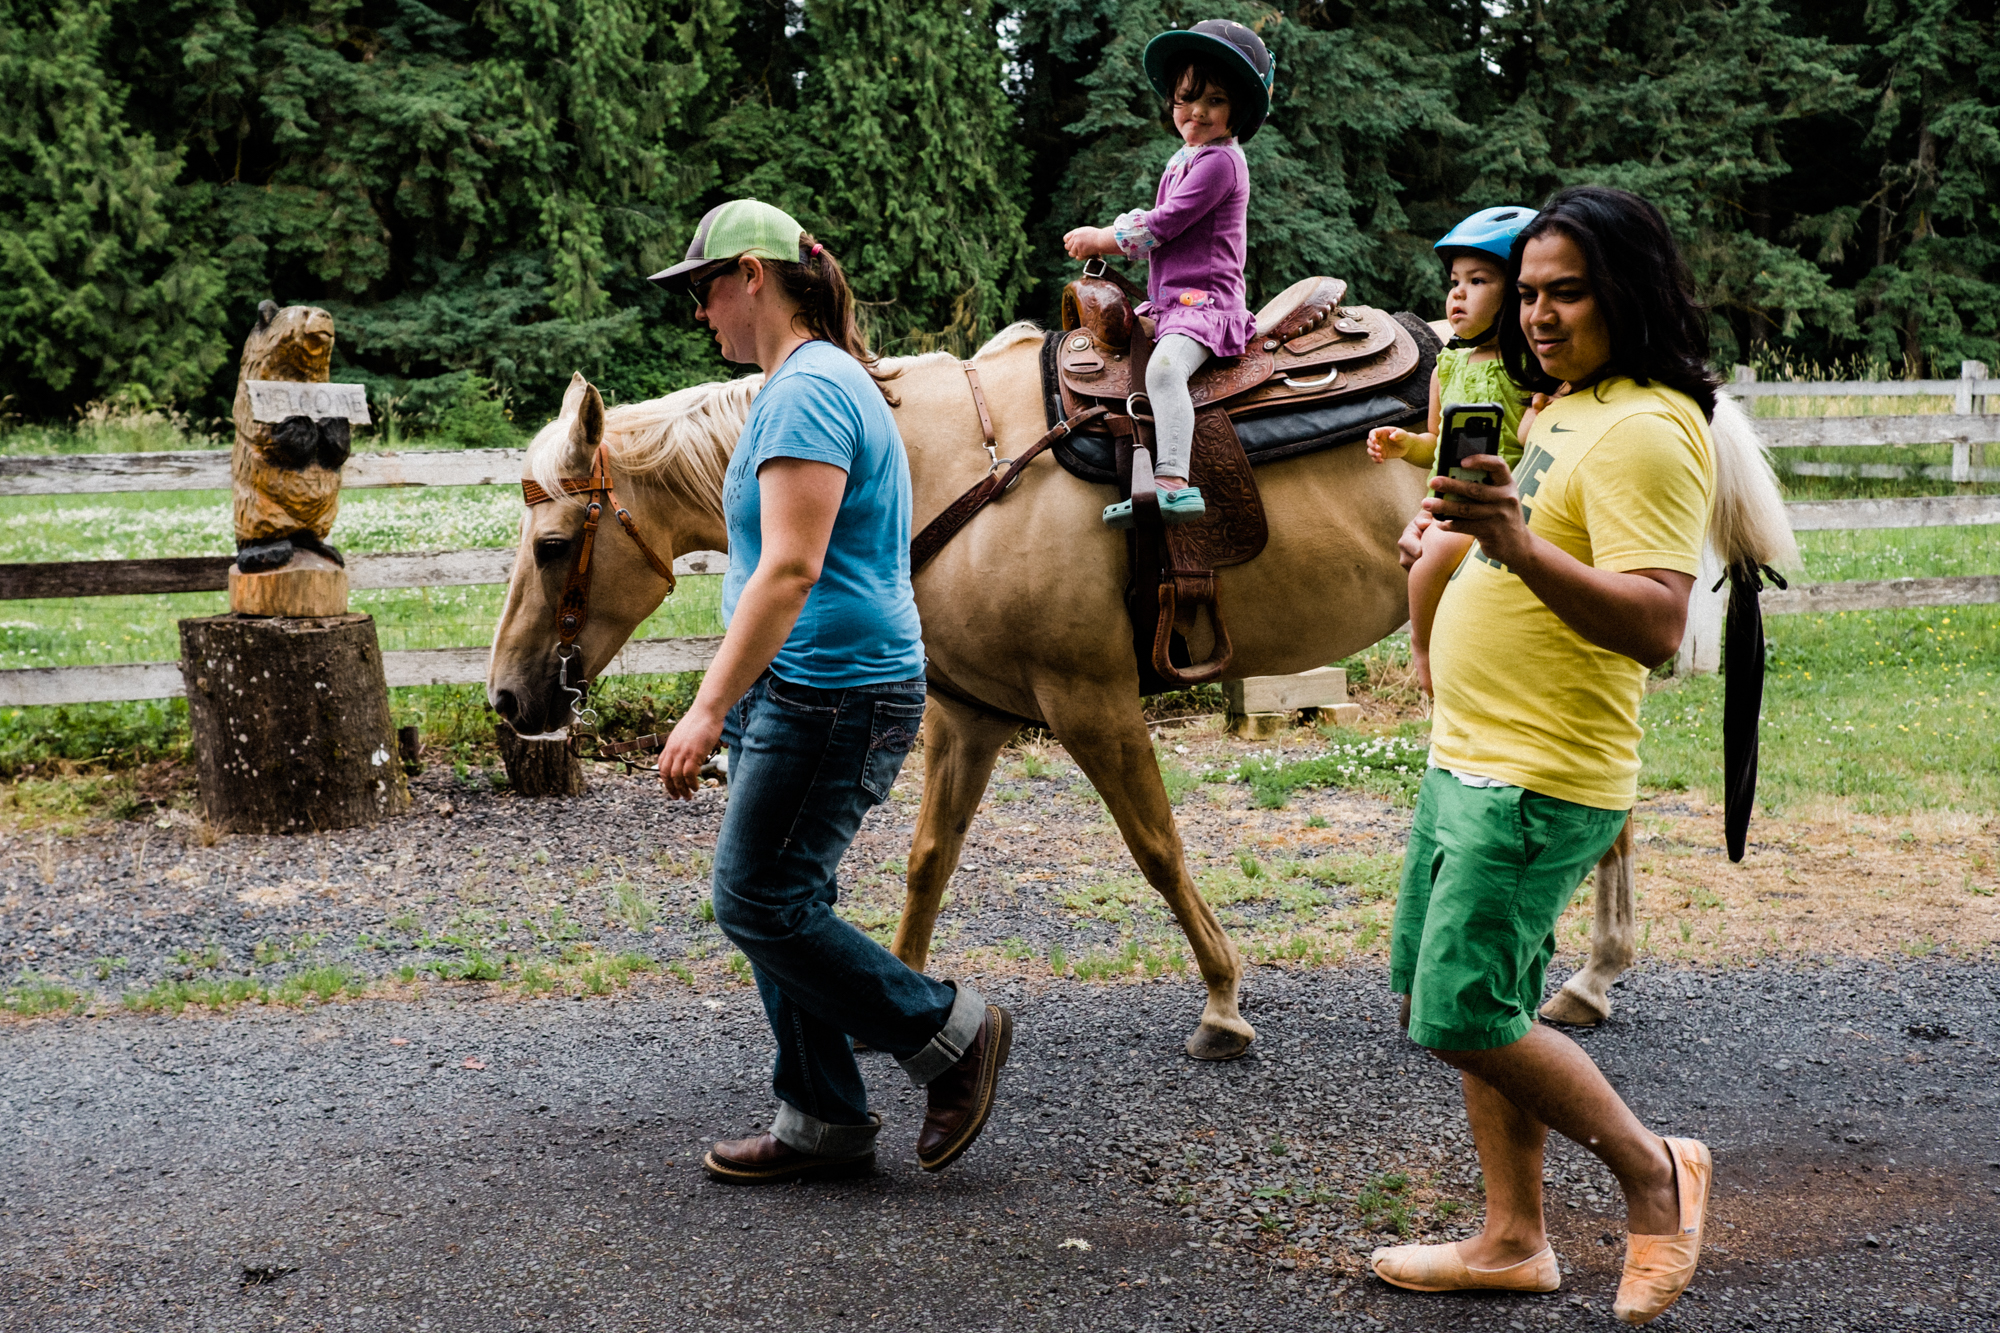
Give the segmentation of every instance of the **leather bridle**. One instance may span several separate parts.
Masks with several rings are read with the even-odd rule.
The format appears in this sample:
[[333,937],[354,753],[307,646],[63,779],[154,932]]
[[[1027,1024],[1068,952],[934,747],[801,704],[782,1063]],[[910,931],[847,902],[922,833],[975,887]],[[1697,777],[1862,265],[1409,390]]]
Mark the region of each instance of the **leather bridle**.
[[[579,552],[568,573],[555,613],[558,636],[559,684],[572,697],[572,713],[581,721],[589,710],[575,706],[583,703],[583,693],[568,681],[571,661],[581,656],[575,644],[588,620],[591,580],[591,563],[602,510],[607,504],[654,571],[665,580],[669,597],[677,586],[670,561],[663,561],[639,532],[632,517],[616,496],[611,486],[607,446],[600,444],[594,454],[590,477],[559,479],[562,494],[589,496]],[[522,479],[524,502],[531,508],[557,498],[532,479]]]

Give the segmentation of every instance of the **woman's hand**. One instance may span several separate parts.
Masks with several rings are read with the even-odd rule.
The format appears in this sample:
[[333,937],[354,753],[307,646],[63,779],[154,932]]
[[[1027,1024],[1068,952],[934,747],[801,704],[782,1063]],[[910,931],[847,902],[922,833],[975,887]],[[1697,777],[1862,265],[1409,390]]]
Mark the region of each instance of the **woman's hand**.
[[1108,257],[1120,254],[1112,229],[1099,227],[1081,227],[1066,233],[1063,239],[1064,248],[1071,257],[1080,260],[1101,256]]
[[825,554],[843,499],[848,473],[831,463],[780,456],[765,462],[756,473],[760,493],[762,550],[756,568],[740,593],[733,619],[689,709],[671,733],[658,765],[665,793],[671,799],[687,799],[699,787],[699,769],[717,746],[727,711],[753,686],[782,649],[822,572]]
[[1422,536],[1435,522],[1429,512],[1420,512],[1406,527],[1397,542],[1399,562],[1405,570],[1411,569],[1422,555]]
[[1513,565],[1528,555],[1533,539],[1527,527],[1515,481],[1505,461],[1497,455],[1478,455],[1465,459],[1459,466],[1485,472],[1489,480],[1484,484],[1459,480],[1447,475],[1434,476],[1429,483],[1435,494],[1422,501],[1422,507],[1437,520],[1443,531],[1460,532],[1475,538],[1487,557],[1502,565]]
[[1370,460],[1378,464],[1390,459],[1402,458],[1408,453],[1413,436],[1406,430],[1392,426],[1376,427],[1369,433],[1367,447]]
[[671,799],[690,799],[700,787],[699,771],[718,747],[723,725],[723,714],[703,705],[699,699],[673,728],[658,763],[658,768],[666,795]]

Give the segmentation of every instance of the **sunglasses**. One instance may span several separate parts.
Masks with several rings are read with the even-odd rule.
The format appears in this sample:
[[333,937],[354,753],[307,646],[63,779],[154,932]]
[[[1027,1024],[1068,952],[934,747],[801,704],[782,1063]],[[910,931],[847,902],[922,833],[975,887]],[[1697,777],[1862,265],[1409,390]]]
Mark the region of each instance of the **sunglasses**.
[[707,306],[709,291],[715,281],[733,271],[738,264],[734,258],[722,262],[712,269],[689,278],[689,290],[698,306]]

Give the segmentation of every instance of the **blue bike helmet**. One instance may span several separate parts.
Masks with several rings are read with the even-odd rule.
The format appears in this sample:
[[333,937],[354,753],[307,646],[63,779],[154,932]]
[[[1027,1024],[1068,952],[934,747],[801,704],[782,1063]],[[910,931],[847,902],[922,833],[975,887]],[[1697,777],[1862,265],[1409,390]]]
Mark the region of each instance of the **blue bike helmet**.
[[1472,250],[1496,257],[1504,263],[1510,259],[1515,239],[1539,213],[1532,207],[1507,205],[1484,209],[1462,220],[1434,245],[1434,250],[1448,262],[1452,251]]

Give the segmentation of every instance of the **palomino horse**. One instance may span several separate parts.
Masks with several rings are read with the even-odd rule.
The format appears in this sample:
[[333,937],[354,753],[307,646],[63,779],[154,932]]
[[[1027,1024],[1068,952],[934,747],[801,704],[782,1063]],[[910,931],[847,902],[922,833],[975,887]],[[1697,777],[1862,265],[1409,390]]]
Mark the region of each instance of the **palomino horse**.
[[[1026,720],[1048,726],[1102,796],[1140,870],[1167,902],[1185,932],[1208,992],[1199,1025],[1185,1045],[1191,1056],[1224,1060],[1244,1053],[1256,1034],[1237,1008],[1242,960],[1186,868],[1184,852],[1144,720],[1131,632],[1123,601],[1127,559],[1123,535],[1104,529],[1098,517],[1109,492],[1039,457],[1005,498],[983,510],[913,581],[934,686],[923,734],[926,781],[907,870],[906,902],[892,949],[912,967],[923,968],[948,880],[999,753]],[[1406,579],[1397,559],[1396,539],[1425,489],[1418,468],[1371,465],[1363,449],[1345,446],[1259,468],[1271,538],[1258,558],[1218,573],[1240,675],[1290,674],[1338,660],[1380,640],[1406,620]],[[527,480],[562,498],[564,479],[588,477],[600,441],[635,528],[665,558],[726,545],[720,481],[760,380],[756,376],[691,388],[607,412],[580,375],[527,453]],[[492,706],[522,735],[562,729],[571,720],[556,629],[556,607],[581,544],[585,513],[576,499],[530,507],[490,663]],[[918,528],[988,473],[979,422],[960,363],[941,353],[884,363],[906,445]],[[629,536],[607,521],[593,546],[588,612],[566,683],[595,678],[669,589]],[[975,357],[1003,457],[1045,431],[1039,352],[1043,334],[1031,325],[1014,325],[993,338]]]

